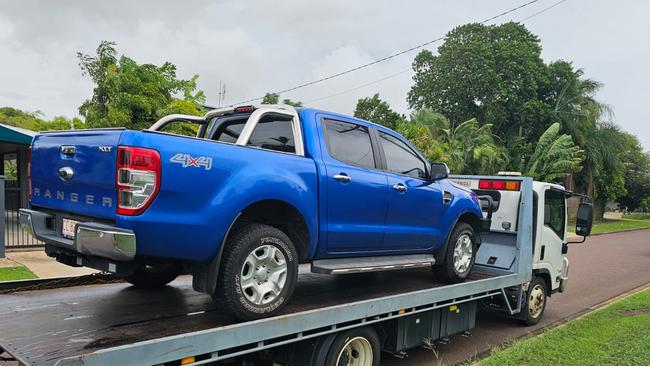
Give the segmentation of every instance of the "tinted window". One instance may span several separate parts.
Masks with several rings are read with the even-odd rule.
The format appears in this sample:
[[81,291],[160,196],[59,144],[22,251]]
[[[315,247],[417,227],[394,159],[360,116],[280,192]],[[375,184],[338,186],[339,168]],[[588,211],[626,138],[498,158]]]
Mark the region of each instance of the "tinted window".
[[560,238],[564,238],[565,212],[565,200],[564,195],[560,192],[552,190],[547,190],[545,193],[544,216],[544,225],[552,229]]
[[218,120],[215,122],[216,130],[212,138],[213,140],[235,144],[242,131],[248,118],[247,116],[246,118],[230,119],[223,119],[222,121]]
[[270,115],[266,115],[260,119],[249,140],[248,145],[271,150],[295,153],[295,146],[293,134],[292,124],[291,120],[284,119]]
[[351,165],[367,168],[375,168],[375,164],[369,132],[367,127],[345,122],[330,120],[324,120],[327,143],[329,152],[332,157],[338,160]]
[[426,168],[424,163],[413,151],[409,146],[394,136],[381,132],[380,133],[380,139],[385,155],[387,167],[388,170],[396,173],[424,179],[426,178]]

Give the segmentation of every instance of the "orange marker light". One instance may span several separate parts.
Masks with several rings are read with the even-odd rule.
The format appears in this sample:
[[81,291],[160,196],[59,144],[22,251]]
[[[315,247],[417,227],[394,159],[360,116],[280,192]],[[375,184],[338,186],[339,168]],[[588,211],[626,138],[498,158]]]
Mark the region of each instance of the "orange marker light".
[[187,357],[181,360],[181,365],[187,365],[195,362],[195,357],[191,356],[193,357]]

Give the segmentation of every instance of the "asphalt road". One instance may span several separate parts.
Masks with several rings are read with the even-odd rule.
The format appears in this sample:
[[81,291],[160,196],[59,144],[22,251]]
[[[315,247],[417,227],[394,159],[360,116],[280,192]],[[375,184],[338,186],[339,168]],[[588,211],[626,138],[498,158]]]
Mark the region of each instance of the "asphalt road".
[[[484,313],[479,315],[476,328],[472,331],[470,336],[453,336],[448,344],[436,344],[437,355],[445,365],[455,364],[488,352],[491,347],[565,321],[588,311],[592,308],[608,300],[637,288],[650,284],[650,230],[644,230],[621,233],[600,235],[591,237],[584,243],[570,246],[568,255],[570,262],[569,287],[566,292],[552,296],[549,300],[544,317],[536,326],[526,327],[515,321],[492,313]],[[382,365],[391,366],[416,365],[435,365],[435,358],[430,350],[419,348],[410,351],[405,359],[399,359],[385,354]]]

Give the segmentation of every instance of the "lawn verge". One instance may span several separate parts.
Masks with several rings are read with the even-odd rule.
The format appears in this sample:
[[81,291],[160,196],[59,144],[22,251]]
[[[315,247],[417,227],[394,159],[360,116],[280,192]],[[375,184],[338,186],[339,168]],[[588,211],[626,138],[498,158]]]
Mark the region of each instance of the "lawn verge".
[[0,268],[0,281],[13,281],[17,280],[34,279],[38,277],[33,273],[25,266],[16,266],[14,267],[8,267]]
[[490,366],[495,365],[592,365],[615,364],[645,365],[650,363],[650,287],[621,300],[614,302],[602,309],[588,314],[533,338],[515,341],[505,348],[493,351],[490,356],[480,361],[480,365]]

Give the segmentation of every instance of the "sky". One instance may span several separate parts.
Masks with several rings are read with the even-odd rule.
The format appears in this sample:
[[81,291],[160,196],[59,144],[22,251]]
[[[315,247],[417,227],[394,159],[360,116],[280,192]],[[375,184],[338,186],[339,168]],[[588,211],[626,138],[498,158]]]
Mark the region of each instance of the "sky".
[[[78,115],[78,106],[92,94],[93,83],[82,75],[78,65],[77,52],[93,55],[101,40],[116,41],[118,51],[141,63],[163,64],[166,60],[175,63],[179,77],[187,78],[199,73],[198,87],[205,91],[210,105],[219,105],[219,84],[226,84],[225,106],[331,75],[378,59],[444,35],[455,26],[483,20],[531,0],[493,0],[403,1],[373,0],[360,1],[332,0],[315,2],[294,0],[226,1],[189,0],[185,1],[53,1],[0,1],[0,106],[11,106],[30,111],[40,110],[49,118],[59,115],[70,117]],[[568,0],[535,16],[559,0],[540,0],[535,3],[491,22],[521,21],[541,39],[542,57],[547,62],[564,58],[584,70],[585,76],[604,83],[596,98],[612,107],[620,128],[638,136],[646,150],[650,150],[650,119],[645,111],[650,94],[650,20],[650,2],[630,0],[609,1]],[[377,93],[400,113],[410,114],[405,97],[412,84],[411,63],[417,50],[353,73],[284,94],[280,97],[303,101],[306,105],[352,115],[357,99]],[[441,42],[428,46],[434,53]]]

